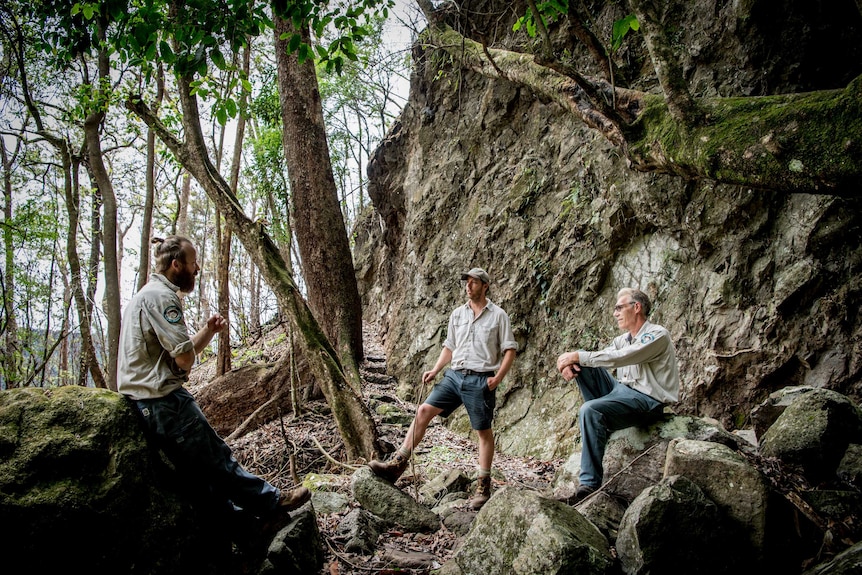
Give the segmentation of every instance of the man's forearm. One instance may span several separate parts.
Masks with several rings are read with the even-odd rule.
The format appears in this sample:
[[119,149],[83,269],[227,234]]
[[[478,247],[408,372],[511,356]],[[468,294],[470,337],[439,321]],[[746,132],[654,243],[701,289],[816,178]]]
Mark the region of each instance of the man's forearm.
[[516,349],[509,349],[504,352],[503,360],[499,369],[496,374],[499,380],[503,379],[510,369],[513,363],[516,356]]
[[191,339],[195,351],[195,355],[199,354],[207,347],[214,337],[216,333],[211,330],[208,326],[203,326]]

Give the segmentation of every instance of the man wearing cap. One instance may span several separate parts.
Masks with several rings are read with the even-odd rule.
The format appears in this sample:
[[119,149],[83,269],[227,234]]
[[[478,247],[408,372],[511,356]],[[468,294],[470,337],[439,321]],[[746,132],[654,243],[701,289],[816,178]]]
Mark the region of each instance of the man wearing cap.
[[423,438],[428,426],[435,416],[447,417],[458,407],[463,404],[469,416],[472,428],[477,431],[479,472],[476,493],[470,502],[472,508],[479,510],[490,497],[491,471],[494,449],[494,438],[491,424],[496,403],[496,389],[513,364],[517,349],[507,313],[487,298],[491,278],[482,268],[474,268],[460,276],[466,283],[466,292],[469,301],[452,312],[449,319],[447,336],[439,357],[433,368],[423,373],[423,384],[432,381],[445,366],[451,364],[423,404],[421,404],[401,446],[388,462],[372,461],[368,465],[377,476],[395,482],[406,469],[413,451]]

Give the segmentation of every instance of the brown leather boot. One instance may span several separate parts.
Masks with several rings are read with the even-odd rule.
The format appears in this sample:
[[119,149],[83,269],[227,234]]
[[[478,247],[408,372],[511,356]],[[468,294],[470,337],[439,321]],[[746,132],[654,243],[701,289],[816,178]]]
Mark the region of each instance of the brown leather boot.
[[375,460],[370,461],[368,465],[375,475],[393,483],[404,473],[409,463],[409,457],[402,456],[400,452],[396,452],[388,462],[383,462]]
[[310,490],[303,486],[301,486],[289,491],[281,491],[278,501],[275,508],[267,517],[263,518],[261,529],[262,536],[268,541],[279,531],[291,521],[290,512],[300,507],[304,504],[311,498],[311,494]]
[[491,494],[491,477],[489,476],[478,477],[476,493],[470,501],[471,509],[480,510],[489,499]]
[[282,491],[280,495],[277,507],[279,511],[291,511],[296,509],[308,501],[311,497],[311,492],[304,485],[287,492]]

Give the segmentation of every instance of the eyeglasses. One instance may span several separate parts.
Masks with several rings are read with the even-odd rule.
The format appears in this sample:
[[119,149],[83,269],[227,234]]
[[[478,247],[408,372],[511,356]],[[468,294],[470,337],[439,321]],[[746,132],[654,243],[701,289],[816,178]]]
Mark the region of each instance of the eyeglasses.
[[638,302],[633,301],[632,302],[628,302],[625,304],[618,305],[614,306],[614,312],[618,312],[622,310],[626,305],[633,305],[637,303]]

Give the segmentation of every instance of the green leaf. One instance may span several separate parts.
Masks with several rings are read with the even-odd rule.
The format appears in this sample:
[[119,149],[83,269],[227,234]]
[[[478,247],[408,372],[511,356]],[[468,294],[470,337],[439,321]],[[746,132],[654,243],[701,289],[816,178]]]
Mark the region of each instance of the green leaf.
[[175,55],[168,42],[162,40],[159,45],[159,50],[161,59],[167,64],[171,64],[176,61]]
[[237,114],[237,104],[233,98],[227,98],[224,103],[227,113],[231,118],[235,117]]
[[298,52],[298,60],[300,64],[303,64],[306,60],[315,58],[311,48],[306,44],[302,43],[300,46]]
[[351,57],[351,59],[355,60],[356,50],[355,46],[352,40],[348,37],[342,37],[340,44],[340,49],[346,56]]
[[226,70],[228,66],[223,55],[219,49],[216,47],[210,51],[210,57],[217,68],[221,70]]
[[639,31],[639,23],[636,16],[634,14],[630,14],[625,17],[614,22],[612,31],[611,44],[611,51],[615,52],[620,48],[625,37],[630,30]]
[[227,114],[224,108],[222,107],[221,107],[217,109],[216,114],[217,121],[218,121],[221,126],[225,125],[227,121]]
[[547,3],[553,10],[557,12],[558,15],[565,15],[568,11],[568,7],[567,3],[560,2],[556,0],[552,0]]
[[294,34],[291,38],[288,44],[288,50],[292,53],[298,50],[299,47],[302,43],[301,36],[298,34]]

